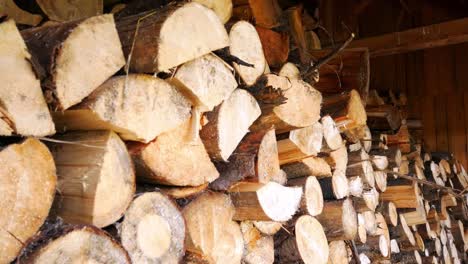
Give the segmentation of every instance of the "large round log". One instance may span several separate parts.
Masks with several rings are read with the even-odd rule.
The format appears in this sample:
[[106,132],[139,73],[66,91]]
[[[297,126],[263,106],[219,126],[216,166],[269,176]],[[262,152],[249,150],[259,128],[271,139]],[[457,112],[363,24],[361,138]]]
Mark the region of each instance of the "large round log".
[[246,91],[241,89],[236,89],[230,96],[230,97],[212,111],[205,114],[208,122],[200,132],[200,136],[211,158],[220,161],[227,161],[229,157],[236,148],[240,141],[249,130],[249,126],[260,116],[260,108],[255,98]]
[[194,139],[191,134],[191,130],[190,121],[186,121],[174,129],[166,132],[160,135],[154,140],[147,144],[135,142],[126,143],[135,164],[138,179],[145,182],[181,186],[197,186],[211,182],[218,178],[219,174],[215,167],[211,161],[205,148],[197,133]]
[[117,263],[128,264],[132,263],[128,254],[123,247],[119,244],[106,233],[98,228],[91,226],[79,226],[72,226],[58,227],[46,232],[41,233],[38,237],[33,240],[23,249],[21,254],[18,258],[18,263],[24,264],[29,263],[45,264],[50,263],[64,264],[69,263]]
[[324,204],[322,214],[318,215],[317,218],[324,228],[326,234],[329,241],[341,240],[349,240],[354,239],[357,232],[358,225],[357,220],[357,215],[352,203],[351,199],[342,199],[344,200],[326,201]]
[[288,238],[283,242],[278,250],[278,254],[280,263],[284,263],[300,261],[307,264],[312,263],[323,264],[327,263],[329,254],[329,248],[326,236],[321,224],[313,216],[304,215],[299,217],[295,224],[295,235]]
[[47,99],[55,110],[64,110],[80,102],[105,81],[114,74],[125,64],[125,60],[112,14],[96,16],[87,19],[29,29],[21,32],[23,37],[32,54],[38,61],[42,68],[44,77],[42,83],[45,90]]
[[232,220],[235,210],[228,196],[220,193],[206,192],[188,204],[183,210],[183,215],[186,222],[187,237],[185,243],[188,252],[193,252],[202,256],[211,263],[240,263],[244,249],[244,243],[241,231],[239,225]]
[[123,246],[128,252],[133,263],[176,263],[181,260],[185,252],[184,246],[185,232],[185,223],[181,213],[175,204],[170,199],[158,192],[149,192],[141,195],[134,200],[125,214],[119,233]]
[[2,89],[0,89],[0,135],[7,136],[14,134],[26,136],[43,136],[50,135],[55,133],[55,128],[40,86],[40,81],[38,80],[30,62],[31,56],[13,20],[9,20],[0,24],[0,43],[2,43],[0,50],[0,60],[4,62],[0,64],[0,79],[2,82]]
[[128,59],[128,67],[131,71],[149,73],[164,71],[207,54],[211,52],[229,46],[229,38],[223,24],[214,11],[198,3],[191,2],[183,5],[170,4],[154,12],[148,13],[143,13],[123,18],[117,21],[117,28],[125,55]]
[[120,134],[123,139],[139,141],[146,143],[152,141],[155,137],[180,125],[190,117],[190,103],[175,87],[160,79],[149,75],[141,74],[134,74],[114,77],[105,82],[80,104],[67,111],[54,113],[54,119],[58,130],[112,130]]
[[[52,212],[69,223],[78,224],[87,224],[103,227],[110,225],[121,218],[132,200],[135,190],[135,175],[131,158],[122,140],[113,131],[89,131],[85,132],[72,132],[55,137],[59,143],[51,142],[48,145],[54,157],[58,176],[58,193]],[[69,142],[67,144],[61,142]]]
[[35,235],[44,222],[50,210],[54,197],[57,179],[56,176],[56,170],[52,156],[46,146],[36,139],[27,139],[19,144],[10,145],[0,151],[0,191],[3,197],[0,202],[0,227],[0,263],[9,263],[14,260],[26,241]]

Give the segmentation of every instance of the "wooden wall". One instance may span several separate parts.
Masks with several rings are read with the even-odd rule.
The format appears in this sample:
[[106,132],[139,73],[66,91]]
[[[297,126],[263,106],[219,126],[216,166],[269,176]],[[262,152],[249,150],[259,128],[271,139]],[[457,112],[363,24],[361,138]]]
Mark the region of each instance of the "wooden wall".
[[[371,89],[382,91],[394,90],[404,92],[408,95],[409,113],[409,118],[423,120],[423,129],[422,133],[425,147],[431,151],[447,151],[451,152],[468,167],[468,44],[461,44],[403,54],[376,58],[371,60]],[[369,1],[343,0],[323,0],[320,11],[322,24],[338,43],[346,37],[346,31],[342,25],[342,21],[361,37],[368,37],[415,27],[437,23],[462,17],[467,13],[467,6],[461,5],[459,1],[422,1],[418,0],[404,1],[380,0]]]

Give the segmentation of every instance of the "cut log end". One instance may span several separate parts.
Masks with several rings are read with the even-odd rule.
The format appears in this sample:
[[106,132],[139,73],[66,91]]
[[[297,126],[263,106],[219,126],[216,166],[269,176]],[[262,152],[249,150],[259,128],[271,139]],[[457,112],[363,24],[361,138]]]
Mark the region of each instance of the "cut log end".
[[175,204],[162,194],[155,192],[150,192],[137,197],[132,203],[125,215],[120,232],[120,236],[124,247],[128,252],[133,262],[149,262],[174,263],[180,261],[184,254],[185,224],[182,215],[177,208]]
[[330,149],[332,150],[336,150],[342,146],[343,145],[343,141],[340,132],[336,126],[336,125],[333,119],[328,115],[323,117],[322,116],[321,122],[323,126],[323,133],[325,141]]
[[298,248],[299,252],[304,263],[326,263],[328,259],[329,253],[329,248],[327,240],[321,224],[314,218],[306,215],[301,217],[296,221],[295,228],[296,241]]
[[229,34],[230,44],[229,48],[230,54],[253,66],[254,67],[234,63],[234,67],[244,82],[249,86],[253,85],[264,72],[266,62],[260,38],[254,26],[245,21],[240,21],[235,24],[232,27]]

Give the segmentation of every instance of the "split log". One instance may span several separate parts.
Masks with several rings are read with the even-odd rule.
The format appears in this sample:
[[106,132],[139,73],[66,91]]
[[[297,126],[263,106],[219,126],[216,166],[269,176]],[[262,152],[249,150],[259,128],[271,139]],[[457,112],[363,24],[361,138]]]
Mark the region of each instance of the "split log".
[[41,90],[40,82],[37,78],[30,62],[32,58],[28,51],[24,42],[13,20],[9,20],[0,24],[0,42],[3,46],[0,50],[0,60],[5,62],[0,64],[0,79],[2,83],[2,88],[0,91],[0,135],[7,136],[14,134],[26,136],[43,136],[50,135],[55,133],[54,125]]
[[54,110],[64,110],[80,102],[123,66],[125,61],[112,15],[107,14],[82,20],[48,26],[44,26],[23,31],[21,33],[32,55],[38,60],[44,71],[39,75],[45,75],[42,83],[47,99]]
[[230,55],[234,56],[243,61],[253,66],[242,65],[236,62],[232,63],[243,82],[249,86],[253,85],[264,72],[266,61],[260,38],[254,26],[245,21],[239,21],[232,26],[229,33],[229,37],[230,41],[229,50]]
[[321,214],[324,205],[322,191],[321,186],[318,181],[316,177],[312,176],[297,178],[288,180],[288,186],[298,186],[302,187],[303,191],[303,197],[302,197],[299,210],[308,214],[314,216]]
[[265,28],[272,28],[278,26],[280,21],[281,13],[281,9],[277,1],[278,0],[249,0],[248,2],[252,11],[252,13],[255,19],[256,24]]
[[400,167],[400,166],[402,162],[402,158],[401,151],[396,147],[391,147],[387,149],[375,149],[370,151],[369,154],[373,156],[383,156],[387,157],[388,165],[388,167],[392,169],[396,167]]
[[322,97],[320,93],[308,84],[300,80],[292,79],[271,74],[267,74],[260,78],[256,85],[255,89],[260,91],[273,88],[281,93],[288,101],[278,106],[270,106],[273,104],[265,104],[261,102],[262,114],[258,120],[250,127],[250,131],[255,131],[267,129],[274,127],[277,133],[283,133],[294,129],[311,126],[320,119],[320,105],[322,101]]
[[380,235],[377,224],[376,214],[373,212],[368,210],[361,213],[361,215],[364,221],[364,227],[367,234],[371,236],[376,236]]
[[435,208],[431,208],[428,212],[427,215],[427,222],[429,225],[431,230],[432,230],[437,233],[435,234],[440,234],[441,229],[440,225],[440,221],[439,216],[436,209]]
[[386,156],[372,155],[374,156],[370,156],[370,158],[372,162],[373,167],[377,170],[383,170],[387,169],[389,162],[388,163],[388,159]]
[[358,243],[357,248],[358,252],[363,253],[373,262],[371,263],[377,263],[382,260],[389,259],[387,258],[391,255],[390,252],[390,245],[389,245],[387,240],[384,235],[379,235],[377,236],[369,236],[367,239],[367,243],[363,244]]
[[46,146],[36,139],[26,139],[23,143],[10,145],[0,151],[0,188],[3,198],[0,203],[2,210],[0,210],[0,263],[9,263],[14,260],[26,241],[33,237],[44,222],[50,210],[54,197],[57,179],[55,167],[52,156]]
[[202,142],[196,133],[196,138],[192,138],[191,131],[190,121],[185,121],[183,124],[170,131],[161,134],[154,140],[147,144],[135,142],[131,142],[127,143],[128,148],[134,162],[138,179],[144,182],[181,186],[197,186],[211,182],[219,177],[219,174],[209,157]]
[[364,150],[368,153],[369,153],[372,147],[372,134],[368,126],[367,125],[362,128],[362,130],[364,135],[362,139],[361,138],[361,143],[363,147]]
[[346,245],[345,241],[331,241],[329,244],[329,255],[328,264],[348,264],[349,262],[349,258],[347,245]]
[[382,138],[386,145],[389,146],[396,146],[400,149],[402,153],[407,153],[411,152],[410,145],[410,136],[407,125],[401,125],[397,133],[392,135],[390,134],[382,134]]
[[286,164],[282,165],[281,168],[286,173],[288,178],[294,178],[307,176],[312,175],[318,177],[328,177],[332,176],[331,169],[327,162],[321,158],[311,156],[303,159],[299,161]]
[[263,221],[286,221],[290,219],[298,209],[302,195],[302,188],[298,187],[285,187],[273,182],[266,184],[240,182],[232,187],[229,191],[235,209],[235,213],[232,219],[240,221],[246,220]]
[[335,121],[337,126],[341,132],[358,127],[366,125],[367,117],[364,107],[363,103],[359,94],[356,90],[351,90],[351,91],[329,96],[324,97],[321,110],[323,114],[327,114],[331,116]]
[[75,226],[68,226],[56,228],[47,232],[42,232],[23,249],[21,254],[18,258],[17,262],[22,264],[29,263],[36,263],[40,264],[51,263],[115,263],[130,264],[131,262],[128,254],[123,247],[102,230],[92,226],[84,226],[79,225]]
[[[335,121],[328,115],[325,116],[321,118],[321,122],[323,126],[323,135],[326,145],[326,147],[332,150],[336,150],[342,146],[343,145],[343,141],[340,132],[337,127]],[[322,152],[324,151],[322,148]]]
[[423,264],[438,264],[439,262],[438,263],[438,258],[435,256],[423,256],[421,257],[422,263]]
[[397,209],[394,203],[392,202],[386,202],[382,201],[376,209],[377,212],[381,213],[384,217],[387,224],[388,225],[397,226],[398,222],[398,216]]
[[278,147],[279,161],[280,165],[293,162],[297,162],[309,156],[315,156],[319,153],[322,146],[323,133],[323,129],[321,124],[318,122],[310,126],[303,128],[293,130],[289,132],[289,137],[278,141]]
[[220,161],[227,161],[229,157],[234,151],[241,140],[248,131],[250,126],[260,115],[260,108],[254,97],[246,91],[241,89],[236,89],[230,96],[230,97],[212,111],[205,114],[208,122],[200,132],[200,136],[211,158]]
[[245,221],[240,224],[241,231],[243,235],[245,251],[242,259],[243,263],[250,264],[272,264],[274,261],[274,242],[273,237],[269,236],[262,235],[258,229],[254,226],[252,222]]
[[366,242],[367,244],[367,235],[366,226],[365,228],[366,223],[363,215],[359,213],[357,214],[358,218],[358,229],[357,236],[355,240],[359,243],[365,244]]
[[133,263],[139,263],[143,262],[150,263],[175,263],[180,261],[184,255],[185,223],[181,213],[173,202],[165,196],[157,192],[147,192],[136,198],[131,204],[124,217],[120,230],[120,236],[123,246],[128,252]]
[[437,237],[432,240],[426,240],[425,243],[425,247],[427,252],[432,255],[441,256],[442,254],[442,248],[440,240]]
[[211,52],[229,46],[229,38],[223,24],[218,17],[215,12],[198,3],[190,2],[181,6],[177,4],[170,4],[160,9],[155,12],[138,14],[120,19],[117,23],[117,27],[125,56],[128,58],[128,62],[127,68],[135,72],[151,73],[164,71],[207,54]]
[[200,186],[190,187],[183,187],[163,186],[159,186],[160,192],[174,199],[181,199],[192,200],[197,196],[202,193],[207,189],[208,185],[209,184],[198,185]]
[[233,6],[232,0],[221,0],[223,1],[217,0],[195,0],[193,1],[201,4],[213,10],[217,15],[223,24],[227,23],[231,17],[232,16]]
[[361,197],[364,190],[364,186],[362,182],[362,180],[360,176],[356,176],[358,177],[352,177],[348,178],[349,194],[350,195],[357,197]]
[[216,56],[211,53],[188,62],[179,67],[173,77],[168,79],[181,91],[181,93],[186,97],[190,99],[193,105],[197,107],[201,111],[212,111],[215,106],[219,105],[222,101],[226,100],[237,87],[238,86],[231,69],[226,63]]
[[[357,48],[353,49],[344,49],[334,58],[328,62],[326,66],[320,67],[319,71],[320,79],[315,85],[323,94],[333,94],[340,93],[344,91],[349,91],[353,89],[357,89],[365,105],[369,91],[370,75],[370,71],[369,52],[367,48]],[[331,50],[308,50],[316,61],[326,56]]]
[[322,214],[318,215],[317,218],[324,228],[328,241],[345,240],[353,240],[356,234],[358,226],[357,221],[357,215],[352,203],[351,199],[342,199],[344,200],[326,201],[324,204]]
[[271,67],[277,68],[284,64],[287,61],[289,53],[289,35],[285,32],[278,32],[258,26],[255,27],[260,38],[267,64]]
[[228,196],[220,193],[206,192],[188,204],[183,210],[183,214],[186,224],[187,234],[185,244],[187,251],[198,254],[206,259],[210,263],[240,263],[243,253],[244,243],[241,231],[239,225],[230,219],[234,216],[235,210]]
[[281,68],[278,74],[279,76],[286,77],[290,79],[300,79],[300,72],[296,65],[290,62],[286,62]]
[[63,0],[59,1],[45,0],[38,0],[37,3],[43,12],[47,15],[50,20],[61,22],[64,22],[82,19],[102,14],[103,12],[103,1],[97,0],[91,0],[93,1],[86,0],[78,1]]
[[419,205],[418,200],[419,202],[419,189],[417,185],[411,182],[401,182],[395,183],[389,182],[386,191],[380,194],[381,200],[386,201],[393,202],[397,208],[417,208]]
[[282,228],[282,224],[281,222],[267,221],[253,221],[253,223],[258,230],[262,233],[266,235],[270,235],[271,236],[276,234]]
[[393,263],[413,263],[422,264],[422,260],[421,256],[417,250],[412,250],[414,251],[402,252],[398,253],[400,254],[393,254],[391,257],[392,264]]
[[393,239],[396,239],[399,245],[400,249],[404,248],[409,250],[414,249],[416,249],[416,241],[414,235],[406,222],[405,217],[403,217],[400,213],[399,218],[399,223],[396,227],[389,227],[390,235]]
[[361,213],[365,211],[369,211],[374,212],[379,202],[379,193],[374,189],[376,188],[371,188],[368,190],[366,190],[362,192],[361,197],[353,197],[353,202],[356,212]]
[[329,157],[326,157],[326,160],[335,171],[339,171],[343,172],[343,175],[345,173],[347,169],[348,159],[348,153],[345,145],[342,145],[340,148],[334,151],[330,152]]
[[88,224],[103,227],[110,225],[121,218],[132,200],[135,190],[135,176],[132,161],[124,143],[113,131],[90,131],[86,132],[73,132],[55,137],[56,142],[47,143],[54,158],[57,169],[58,181],[58,192],[52,212],[63,219],[68,223],[79,224]]
[[16,4],[14,0],[5,0],[0,3],[0,13],[2,13],[2,15],[7,15],[8,18],[13,19],[16,23],[21,24],[33,26],[37,26],[42,20],[43,18],[41,15],[33,14],[19,8]]
[[350,186],[350,183],[344,174],[344,172],[336,170],[332,177],[323,178],[319,180],[321,187],[324,199],[327,200],[332,200],[345,198],[347,196],[354,190],[356,182],[351,182],[354,184]]
[[300,261],[307,264],[318,263],[326,264],[329,256],[329,248],[327,240],[328,236],[325,235],[324,229],[320,223],[314,217],[307,215],[302,215],[295,223],[295,235],[288,238],[283,242],[277,252],[280,263],[287,263]]
[[147,143],[151,141],[160,134],[173,129],[180,125],[190,117],[190,104],[173,86],[158,78],[142,74],[133,74],[131,75],[114,77],[105,82],[80,104],[65,112],[56,112],[53,116],[57,129],[63,130],[98,130],[109,129],[118,133],[123,139],[139,141]]
[[292,37],[297,48],[297,52],[299,53],[299,63],[306,65],[312,62],[310,53],[307,46],[307,43],[303,21],[303,5],[299,4],[288,9],[287,12],[288,22],[290,34]]
[[374,171],[375,185],[378,191],[383,192],[385,192],[387,187],[387,173],[383,171]]
[[451,228],[450,229],[451,233],[453,237],[453,240],[457,250],[461,252],[464,252],[465,250],[465,244],[466,244],[464,232],[464,226],[462,221],[459,220],[454,223],[453,223]]
[[210,189],[221,191],[225,191],[240,180],[267,184],[272,178],[281,173],[278,160],[278,152],[276,142],[275,132],[273,129],[268,131],[262,131],[249,133],[245,136],[226,162],[216,162],[215,165],[221,176],[210,184]]

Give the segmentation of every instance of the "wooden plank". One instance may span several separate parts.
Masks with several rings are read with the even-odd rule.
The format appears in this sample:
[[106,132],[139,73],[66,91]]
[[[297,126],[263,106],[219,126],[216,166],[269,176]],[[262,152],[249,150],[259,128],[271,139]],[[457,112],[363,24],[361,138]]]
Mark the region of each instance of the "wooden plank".
[[350,47],[369,47],[371,57],[383,56],[408,52],[423,49],[438,47],[467,42],[468,40],[468,18],[464,18],[447,22],[425,26],[404,31],[386,34],[379,36],[362,39],[357,40],[350,44]]

